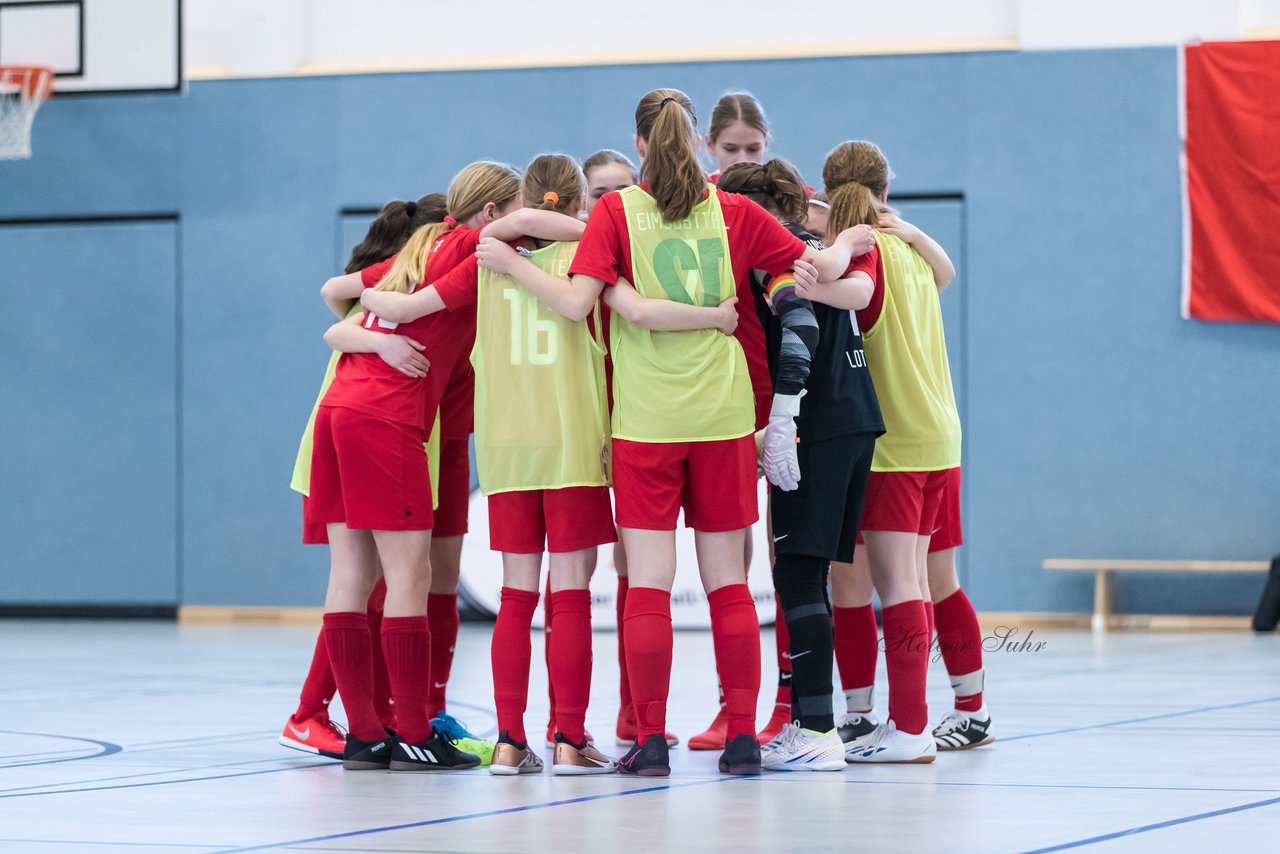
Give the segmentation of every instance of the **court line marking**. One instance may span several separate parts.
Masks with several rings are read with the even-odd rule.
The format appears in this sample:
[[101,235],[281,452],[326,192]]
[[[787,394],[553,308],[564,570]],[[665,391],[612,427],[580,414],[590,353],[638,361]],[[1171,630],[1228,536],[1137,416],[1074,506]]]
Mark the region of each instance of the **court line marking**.
[[1215,817],[1269,806],[1280,805],[1280,797],[1225,808],[1136,827],[1052,846],[1026,851],[1022,854],[1044,854],[1091,845],[1161,829]]
[[53,764],[104,757],[122,752],[124,748],[120,745],[96,739],[63,735],[58,734],[0,730],[0,734],[40,737],[84,742],[98,746],[100,750],[96,753],[85,755],[27,762],[11,763],[0,765],[0,769],[4,769]]
[[246,852],[284,848],[408,829],[412,829],[483,818],[488,818],[555,807],[684,788],[724,783],[745,778],[726,776],[689,782],[612,792],[554,801],[538,803],[414,822],[363,829],[309,838],[220,850],[217,854],[239,854]]
[[1271,697],[1235,703],[1204,707],[1150,716],[1061,729],[1044,732],[1002,737],[997,737],[996,744],[1042,737],[1155,721],[1209,712],[1240,708],[1269,703],[1280,702],[1280,696]]
[[0,794],[0,799],[29,797],[138,788],[183,783],[209,781],[277,773],[331,765],[332,762],[318,762],[301,765],[257,771],[170,780],[97,787],[92,786],[73,789],[63,789],[55,791],[33,792],[22,792],[6,794]]
[[[66,780],[58,782],[0,789],[0,796],[12,792],[27,792],[39,789],[51,789],[69,786],[86,786],[110,781],[193,773],[199,771],[213,771],[244,766],[286,761],[285,759],[255,759],[250,760],[202,766],[171,767],[156,771],[151,771],[81,780]],[[305,768],[318,767],[324,763],[314,761],[302,766],[287,766]],[[339,760],[330,760],[329,764],[338,764]],[[43,794],[57,794],[61,791],[40,793]],[[303,758],[299,756],[294,762]],[[288,770],[286,767],[278,770]]]

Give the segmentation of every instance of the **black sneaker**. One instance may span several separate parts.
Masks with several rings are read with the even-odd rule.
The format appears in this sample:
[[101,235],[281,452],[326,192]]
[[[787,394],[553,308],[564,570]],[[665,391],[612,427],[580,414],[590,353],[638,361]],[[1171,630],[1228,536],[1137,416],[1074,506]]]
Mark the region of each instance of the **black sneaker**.
[[761,775],[762,765],[760,745],[754,735],[740,734],[729,741],[719,760],[719,769],[721,773],[738,776]]
[[991,743],[996,739],[991,733],[992,719],[985,706],[976,712],[952,711],[932,732],[937,750],[942,751],[971,749]]
[[433,730],[429,738],[417,744],[409,744],[401,738],[396,738],[392,743],[391,757],[389,766],[391,771],[452,771],[467,770],[478,767],[481,763],[480,756],[459,750],[452,741]]
[[866,714],[850,713],[837,725],[837,733],[843,743],[847,745],[853,742],[866,737],[876,730],[878,726],[878,722],[873,714]]
[[391,762],[391,752],[392,739],[385,738],[369,742],[362,741],[348,731],[341,760],[345,770],[386,770]]
[[[637,740],[630,749],[618,762],[618,769],[620,773],[646,777],[665,777],[670,776],[669,748],[663,733],[648,735],[643,741]],[[759,762],[759,756],[757,751],[757,767]]]

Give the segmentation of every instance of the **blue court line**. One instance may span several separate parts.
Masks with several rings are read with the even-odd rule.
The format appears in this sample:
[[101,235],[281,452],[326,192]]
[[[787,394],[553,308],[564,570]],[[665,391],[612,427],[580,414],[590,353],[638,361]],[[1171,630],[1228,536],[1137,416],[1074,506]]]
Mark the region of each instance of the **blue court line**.
[[124,748],[117,744],[95,739],[54,734],[0,730],[0,734],[32,736],[84,742],[98,746],[100,750],[96,753],[81,756],[63,757],[65,758],[15,763],[0,765],[0,769],[13,768],[52,764],[103,757],[121,752]]
[[[118,780],[136,779],[202,771],[210,771],[276,762],[285,760],[255,759],[251,760],[202,766],[193,766],[178,768],[167,768],[163,770],[102,777],[87,780],[58,782],[0,789],[0,795],[11,792],[25,792],[41,789],[52,789],[66,786],[95,784]],[[315,767],[321,763],[313,762],[303,766],[289,766],[292,767]],[[341,760],[330,760],[330,764],[336,764]],[[56,794],[59,792],[47,792],[47,794]]]
[[1061,729],[1052,731],[997,738],[997,743],[1001,743],[1106,728],[1173,718],[1209,712],[1233,709],[1269,703],[1280,702],[1280,696],[1272,697],[1230,704],[1225,704],[1150,716]]
[[248,772],[160,781],[109,786],[91,786],[81,788],[39,792],[21,792],[9,794],[0,794],[0,799],[29,797],[64,794],[102,791],[151,787],[181,783],[200,782],[285,772],[329,765],[332,762],[325,762]]
[[1045,854],[1099,843],[1201,820],[1253,809],[1280,804],[1280,797],[1266,800],[1245,804],[1141,826],[1057,845],[1028,851],[1022,854]]
[[527,805],[460,815],[422,821],[364,829],[322,836],[237,848],[224,849],[216,854],[237,854],[245,852],[275,849],[351,838],[401,830],[419,828],[475,819],[486,818],[595,801],[704,785],[717,784],[746,778],[727,776],[680,784],[655,786]]

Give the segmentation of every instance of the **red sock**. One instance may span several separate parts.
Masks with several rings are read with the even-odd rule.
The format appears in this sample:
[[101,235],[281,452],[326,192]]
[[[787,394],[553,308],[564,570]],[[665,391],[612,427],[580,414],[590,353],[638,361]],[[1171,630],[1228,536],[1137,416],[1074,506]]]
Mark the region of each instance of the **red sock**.
[[632,705],[631,690],[626,667],[625,650],[624,612],[629,584],[627,576],[617,575],[616,614],[618,656],[620,675],[619,691],[620,695],[620,705],[623,710]]
[[303,720],[327,711],[327,707],[337,690],[333,672],[328,655],[324,632],[318,634],[309,670],[300,693],[300,702],[294,717],[298,720]]
[[373,705],[372,694],[372,652],[368,622],[365,614],[354,612],[337,612],[324,614],[322,633],[337,685],[347,717],[348,730],[362,741],[375,741],[386,736]]
[[708,594],[714,649],[724,693],[728,727],[726,737],[730,740],[741,734],[755,735],[755,718],[761,675],[759,624],[754,602],[747,584],[724,586]]
[[779,673],[778,687],[775,702],[776,707],[786,706],[789,710],[791,703],[791,688],[790,637],[780,600],[775,592],[776,616],[775,621],[775,637],[777,661]]
[[591,597],[589,589],[560,590],[552,595],[555,625],[555,632],[552,638],[550,658],[550,681],[554,682],[558,699],[555,721],[556,729],[577,745],[585,742],[585,715],[589,700],[592,665]]
[[556,716],[556,705],[554,685],[550,677],[551,630],[553,621],[552,596],[549,574],[548,574],[543,595],[543,607],[544,627],[543,631],[544,651],[544,662],[548,673],[549,721],[549,728],[554,728]]
[[[879,634],[873,605],[869,603],[865,606],[850,608],[834,607],[835,654],[842,687],[846,691],[870,687],[875,684],[876,669],[879,647]],[[866,712],[870,709],[852,711]]]
[[431,637],[431,683],[428,695],[428,714],[430,720],[446,709],[446,693],[459,627],[459,619],[456,594],[442,594],[430,593],[427,602],[427,615]]
[[527,704],[531,654],[531,628],[533,615],[540,597],[536,591],[525,591],[509,587],[502,587],[499,613],[494,627],[491,645],[491,662],[494,684],[494,693],[499,732],[504,731],[513,739],[521,743],[527,742],[524,724],[524,715]]
[[962,588],[935,604],[939,647],[956,695],[955,709],[974,712],[981,708],[983,701],[983,674],[981,630],[973,606]]
[[386,592],[385,579],[379,579],[370,596],[367,605],[367,612],[372,644],[373,664],[373,698],[374,706],[380,720],[385,728],[396,730],[396,720],[389,678],[381,638],[381,629]]
[[925,637],[926,623],[925,609],[921,600],[913,600],[883,608],[881,613],[884,629],[885,651],[889,685],[889,717],[901,731],[912,734],[922,733],[927,725],[926,683],[928,662],[928,645]]
[[418,744],[431,736],[432,731],[427,714],[428,694],[431,677],[431,637],[427,616],[383,617],[382,640],[396,712],[397,731],[407,743]]
[[925,611],[927,628],[927,637],[931,643],[934,636],[936,623],[935,622],[935,604],[931,601],[922,599]]
[[[627,667],[637,719],[637,739],[665,732],[666,705],[670,686],[673,640],[669,591],[645,587],[635,587],[628,590],[625,609]],[[758,657],[756,669],[758,679]]]

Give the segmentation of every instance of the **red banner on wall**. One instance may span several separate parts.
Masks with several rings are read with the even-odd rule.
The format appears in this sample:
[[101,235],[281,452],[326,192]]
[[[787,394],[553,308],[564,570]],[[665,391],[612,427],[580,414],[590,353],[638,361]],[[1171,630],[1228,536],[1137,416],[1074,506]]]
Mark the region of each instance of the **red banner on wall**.
[[1182,57],[1184,224],[1183,316],[1202,320],[1280,322],[1280,41],[1204,43],[1184,48]]

